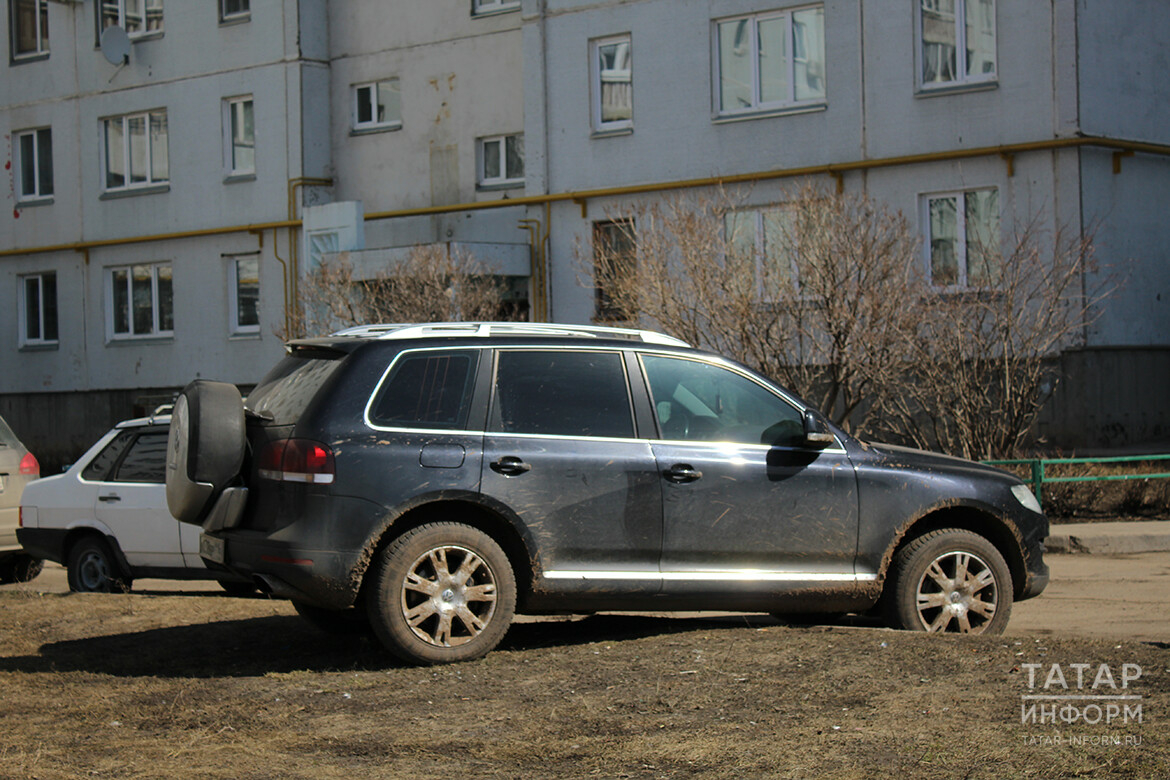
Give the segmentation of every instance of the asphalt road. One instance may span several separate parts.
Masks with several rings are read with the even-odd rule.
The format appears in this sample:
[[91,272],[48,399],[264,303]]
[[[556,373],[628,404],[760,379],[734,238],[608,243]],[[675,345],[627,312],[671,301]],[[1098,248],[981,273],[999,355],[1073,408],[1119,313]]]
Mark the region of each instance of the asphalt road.
[[[1048,635],[1162,642],[1170,642],[1170,569],[1170,552],[1149,552],[1128,555],[1052,554],[1045,557],[1053,574],[1049,585],[1041,597],[1014,605],[1008,634]],[[193,591],[219,591],[217,583],[142,579],[134,583],[134,592],[170,594]],[[56,564],[47,564],[40,577],[27,584],[0,586],[0,591],[20,588],[62,593],[68,590],[64,569]]]

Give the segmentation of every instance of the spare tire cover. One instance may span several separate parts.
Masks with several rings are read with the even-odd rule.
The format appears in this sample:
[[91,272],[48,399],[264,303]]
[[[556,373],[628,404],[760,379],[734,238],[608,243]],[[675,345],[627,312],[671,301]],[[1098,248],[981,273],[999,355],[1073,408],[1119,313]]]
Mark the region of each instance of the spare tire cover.
[[243,404],[238,390],[233,384],[206,380],[194,380],[182,391],[174,406],[168,437],[166,477],[166,492],[168,508],[174,518],[184,522],[200,524],[217,496],[238,476],[244,459],[246,440]]

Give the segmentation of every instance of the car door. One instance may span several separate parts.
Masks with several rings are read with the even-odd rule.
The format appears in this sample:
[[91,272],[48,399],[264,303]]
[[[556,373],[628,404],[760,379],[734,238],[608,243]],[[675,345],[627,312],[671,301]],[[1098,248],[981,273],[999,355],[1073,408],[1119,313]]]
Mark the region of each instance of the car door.
[[652,447],[661,478],[664,524],[661,564],[665,593],[783,593],[813,586],[852,589],[857,542],[858,510],[855,472],[844,449],[834,444],[820,450],[804,444],[803,410],[745,371],[721,362],[646,353],[640,356],[661,434]]
[[154,427],[137,432],[106,478],[97,484],[95,515],[113,534],[131,566],[184,567],[184,561],[181,549],[179,522],[169,515],[165,495],[165,464],[167,433],[166,427]]
[[655,594],[659,588],[657,565],[661,544],[661,493],[649,440],[636,438],[625,360],[620,350],[558,349],[501,349],[496,354],[493,397],[484,447],[483,495],[512,513],[525,528],[537,560],[536,592]]

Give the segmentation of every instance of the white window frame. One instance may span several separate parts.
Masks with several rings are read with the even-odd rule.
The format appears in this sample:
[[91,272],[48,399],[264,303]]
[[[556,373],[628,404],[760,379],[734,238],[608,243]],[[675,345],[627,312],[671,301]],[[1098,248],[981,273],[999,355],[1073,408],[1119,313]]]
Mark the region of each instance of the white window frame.
[[916,83],[921,91],[925,92],[950,90],[963,87],[995,84],[998,79],[998,33],[996,0],[991,0],[991,30],[994,40],[995,50],[994,69],[989,73],[968,74],[966,13],[968,4],[974,0],[953,0],[955,8],[954,16],[956,57],[955,66],[955,78],[943,81],[926,81],[924,77],[925,61],[925,48],[923,16],[925,10],[940,10],[939,5],[940,0],[915,0]]
[[[17,308],[19,323],[19,347],[34,347],[53,346],[58,344],[60,331],[57,302],[58,298],[55,270],[18,276],[19,287]],[[27,300],[27,283],[36,280],[36,293],[38,304],[38,336],[30,336],[27,324],[28,307]],[[44,281],[47,276],[53,276],[54,299],[53,303],[54,327],[58,334],[55,338],[46,338],[46,314]]]
[[[762,303],[779,299],[771,290],[767,289],[765,270],[764,266],[768,259],[768,245],[765,221],[769,214],[791,213],[792,207],[784,204],[772,204],[768,205],[731,209],[724,214],[723,224],[724,238],[728,245],[733,244],[735,238],[727,234],[727,218],[733,215],[751,217],[754,261],[754,282],[758,298]],[[800,270],[797,257],[789,256],[789,276],[792,292],[800,294]]]
[[[589,41],[591,112],[591,124],[595,132],[627,131],[633,128],[633,96],[632,35],[627,33],[594,39]],[[603,74],[601,68],[599,53],[602,47],[610,45],[623,43],[627,46],[629,67],[628,81],[630,92],[630,117],[625,119],[611,120],[607,121],[603,120]]]
[[[105,13],[112,10],[116,16],[116,24],[124,29],[130,39],[137,39],[163,35],[164,31],[163,18],[163,0],[95,0],[95,7],[97,15],[97,30],[99,42],[104,26]],[[126,23],[129,16],[128,3],[133,3],[141,8],[141,29],[131,30]],[[157,26],[153,28],[148,27],[151,20],[152,10],[156,11]]]
[[[942,292],[950,292],[977,289],[988,289],[988,285],[973,287],[969,284],[969,263],[968,240],[969,233],[966,212],[966,196],[973,193],[997,192],[997,202],[1000,212],[997,216],[997,222],[1002,223],[1002,207],[998,202],[999,187],[987,186],[985,187],[973,187],[960,190],[928,193],[921,195],[920,215],[923,240],[923,258],[926,276],[932,288]],[[954,199],[956,203],[956,260],[957,274],[955,284],[936,284],[933,278],[933,241],[931,219],[931,202],[945,199]],[[1002,228],[1000,234],[994,238],[1002,242]]]
[[34,7],[33,22],[36,45],[34,50],[22,52],[18,52],[18,22],[16,0],[8,0],[9,6],[10,41],[11,58],[14,63],[26,60],[40,59],[49,56],[49,44],[47,28],[48,22],[48,0],[32,0]]
[[220,19],[221,22],[226,23],[249,20],[251,15],[250,6],[250,0],[242,0],[242,4],[246,6],[245,10],[237,11],[228,11],[226,5],[228,0],[218,0]]
[[[796,99],[796,68],[797,60],[795,48],[793,15],[803,11],[822,10],[822,24],[820,34],[824,36],[823,4],[812,4],[782,10],[732,16],[713,20],[711,26],[712,64],[715,72],[712,81],[713,112],[716,118],[733,118],[821,107],[828,103],[827,74],[822,74],[821,79],[825,82],[824,95],[805,99]],[[724,109],[723,104],[722,53],[720,35],[720,25],[748,20],[750,33],[749,40],[752,83],[751,88],[751,105],[738,109]],[[778,19],[785,20],[787,97],[776,101],[764,101],[761,97],[759,23]],[[828,48],[822,45],[822,53],[826,61],[821,65],[827,70]]]
[[[402,124],[401,115],[395,118],[379,121],[376,117],[376,97],[380,83],[394,83],[394,91],[398,92],[400,102],[401,98],[400,82],[398,77],[388,77],[373,81],[354,84],[351,89],[352,97],[352,129],[356,132],[368,131],[389,130],[401,128]],[[364,122],[359,119],[361,111],[363,90],[369,90],[369,95],[373,101],[370,106],[370,115],[372,119]],[[401,101],[399,107],[399,114],[401,114]]]
[[520,0],[472,0],[472,16],[485,16],[517,10],[520,8]]
[[[233,335],[251,335],[260,333],[259,313],[260,268],[259,257],[258,253],[245,256],[229,256],[229,283],[228,287],[229,309],[229,332]],[[256,262],[257,296],[257,322],[253,324],[244,324],[240,322],[239,314],[240,292],[240,262]]]
[[[51,128],[43,127],[23,130],[13,133],[14,187],[17,202],[23,204],[38,202],[52,202],[53,198],[51,135]],[[48,191],[43,191],[42,172],[40,164],[42,137],[49,138],[50,156]],[[31,165],[34,185],[34,191],[30,193],[23,191],[23,184],[26,167]],[[23,151],[23,140],[26,136],[32,138],[33,151],[31,160],[27,159]]]
[[[155,109],[147,111],[104,118],[100,120],[101,140],[101,178],[104,192],[114,193],[156,188],[169,185],[169,126],[166,122],[167,113],[166,109]],[[130,182],[132,157],[131,138],[128,129],[129,121],[136,118],[143,118],[145,122],[146,156],[146,179],[141,182]],[[119,186],[110,186],[108,182],[108,164],[110,139],[109,128],[113,122],[120,122],[122,133],[122,156],[126,169],[124,173],[127,182]],[[151,132],[151,122],[153,117],[162,115],[167,131],[166,152],[167,168],[167,178],[155,178],[155,165],[156,151]]]
[[[504,187],[523,185],[525,179],[523,169],[518,176],[509,177],[507,170],[507,147],[509,139],[520,139],[521,148],[520,155],[521,167],[524,167],[523,144],[523,133],[515,133],[483,137],[478,140],[478,183],[481,188]],[[491,177],[486,170],[487,146],[498,145],[499,163],[500,169],[497,175]]]
[[[224,166],[228,177],[250,176],[255,174],[255,108],[252,94],[223,99]],[[251,105],[253,127],[251,139],[244,139],[251,141],[252,155],[251,165],[243,166],[236,160],[236,139],[233,130],[233,124],[237,111],[245,104]]]
[[[174,334],[173,323],[171,329],[163,329],[159,291],[159,269],[166,268],[171,271],[171,313],[173,321],[174,308],[173,265],[169,262],[136,263],[128,265],[107,267],[105,271],[106,327],[108,341],[125,341],[149,339],[172,338]],[[133,282],[134,268],[150,267],[151,287],[152,331],[137,334],[134,330],[134,315]],[[128,331],[119,333],[116,328],[115,295],[114,296],[115,274],[124,270],[127,274],[126,300],[127,304],[126,320]]]

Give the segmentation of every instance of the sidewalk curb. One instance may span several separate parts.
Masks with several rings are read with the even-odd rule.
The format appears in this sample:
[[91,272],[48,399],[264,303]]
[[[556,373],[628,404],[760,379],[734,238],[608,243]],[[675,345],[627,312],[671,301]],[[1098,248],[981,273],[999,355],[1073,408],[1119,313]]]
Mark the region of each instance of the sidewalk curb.
[[1052,532],[1044,541],[1046,552],[1057,554],[1129,554],[1170,551],[1170,524],[1164,525],[1156,523],[1102,523],[1098,524],[1079,524],[1074,528],[1070,526],[1053,526]]

